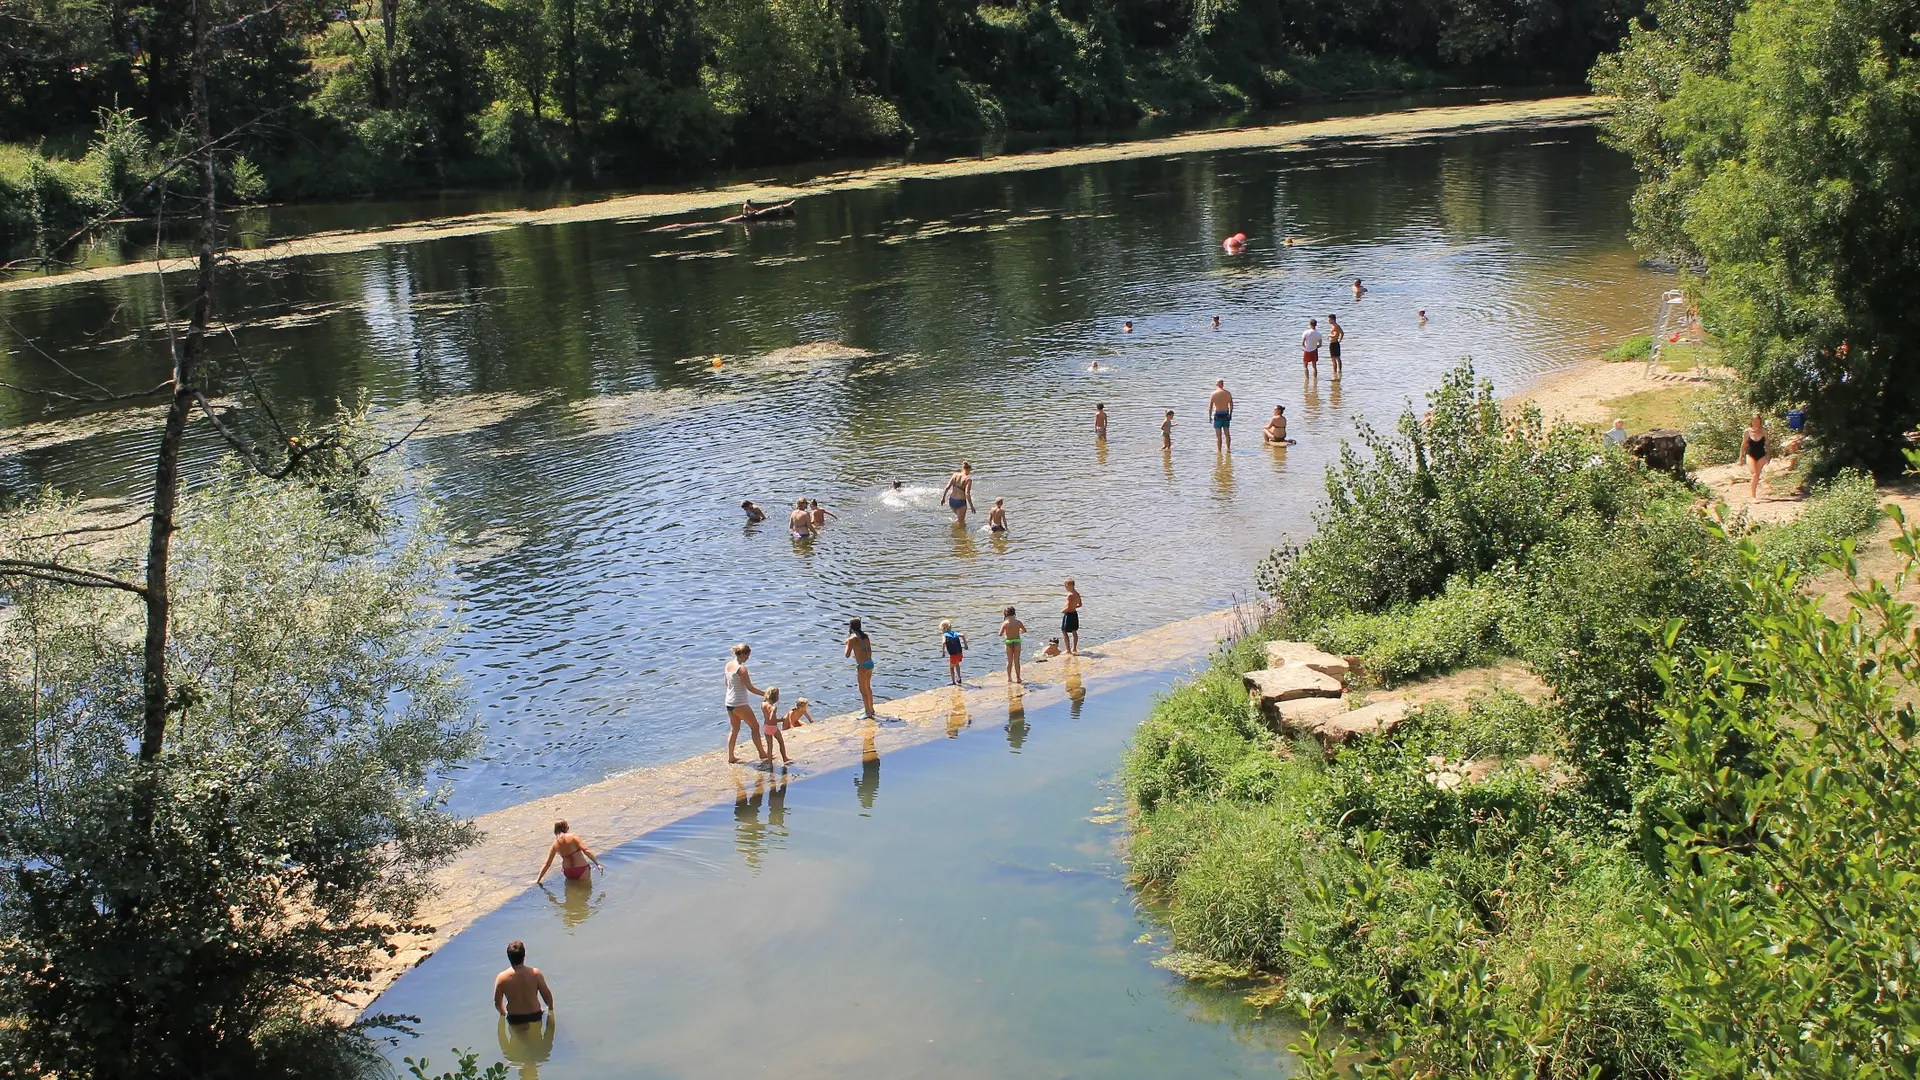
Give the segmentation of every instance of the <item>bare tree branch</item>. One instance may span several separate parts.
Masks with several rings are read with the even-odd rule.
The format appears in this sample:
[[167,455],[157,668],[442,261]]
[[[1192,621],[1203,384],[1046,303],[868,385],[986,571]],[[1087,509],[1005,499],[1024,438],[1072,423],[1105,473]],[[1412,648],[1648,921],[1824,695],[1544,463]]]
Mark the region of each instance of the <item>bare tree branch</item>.
[[153,396],[170,391],[173,385],[170,379],[149,390],[99,395],[76,395],[50,389],[24,386],[0,380],[0,387],[26,395],[53,398],[72,402],[98,404],[139,399]]
[[30,578],[79,587],[116,589],[144,596],[147,591],[145,586],[84,568],[74,567],[50,561],[0,558],[0,578],[17,577]]
[[16,538],[16,542],[56,539],[83,534],[114,532],[137,526],[151,519],[152,513],[146,513],[130,521],[114,525],[82,526],[56,532]]

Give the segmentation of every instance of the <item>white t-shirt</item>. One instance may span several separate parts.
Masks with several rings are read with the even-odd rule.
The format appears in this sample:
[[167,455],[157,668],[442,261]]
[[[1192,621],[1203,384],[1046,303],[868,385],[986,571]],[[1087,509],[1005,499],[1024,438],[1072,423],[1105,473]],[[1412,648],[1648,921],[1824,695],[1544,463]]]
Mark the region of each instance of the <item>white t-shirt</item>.
[[1315,328],[1310,328],[1302,335],[1302,352],[1317,352],[1321,345],[1322,339],[1320,332]]

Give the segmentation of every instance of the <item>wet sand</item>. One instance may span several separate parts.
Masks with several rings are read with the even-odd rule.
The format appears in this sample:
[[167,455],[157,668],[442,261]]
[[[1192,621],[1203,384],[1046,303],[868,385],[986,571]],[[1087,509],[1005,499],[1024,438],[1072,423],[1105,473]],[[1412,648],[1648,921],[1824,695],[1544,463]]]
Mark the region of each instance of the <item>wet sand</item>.
[[[748,780],[761,770],[750,764],[728,765],[718,744],[715,750],[680,762],[633,770],[581,788],[503,809],[476,819],[484,838],[435,875],[439,891],[422,906],[418,921],[436,928],[432,934],[398,939],[399,951],[392,958],[375,957],[380,966],[362,993],[345,1003],[355,1012],[457,934],[529,889],[552,835],[552,822],[563,817],[597,854],[735,799],[737,779]],[[860,764],[866,755],[890,753],[943,738],[976,717],[1040,708],[1099,690],[1107,690],[1164,669],[1200,663],[1236,625],[1233,612],[1218,612],[1176,622],[1144,633],[1092,646],[1076,659],[1027,660],[1022,669],[1028,685],[1011,701],[1002,675],[1003,651],[994,644],[970,653],[965,668],[972,675],[965,690],[944,686],[879,705],[883,723],[868,723],[850,712],[784,734],[793,761],[788,780],[809,780]],[[743,730],[740,751],[744,762],[753,759],[752,743]],[[724,729],[714,724],[716,745],[724,740]],[[560,878],[557,865],[548,876]]]
[[[795,185],[739,185],[678,193],[640,194],[541,210],[514,210],[463,215],[377,229],[320,233],[226,253],[231,262],[248,264],[305,256],[368,251],[383,246],[490,233],[517,227],[614,220],[635,221],[706,211],[733,211],[747,198],[765,204],[893,183],[1054,168],[1193,153],[1290,147],[1318,142],[1365,143],[1393,142],[1475,130],[1589,123],[1606,111],[1605,99],[1593,96],[1570,96],[1525,101],[1412,109],[1366,116],[1191,133],[1161,138],[922,164],[895,164],[829,174]],[[193,259],[178,258],[96,267],[62,273],[0,281],[0,292],[192,270]]]

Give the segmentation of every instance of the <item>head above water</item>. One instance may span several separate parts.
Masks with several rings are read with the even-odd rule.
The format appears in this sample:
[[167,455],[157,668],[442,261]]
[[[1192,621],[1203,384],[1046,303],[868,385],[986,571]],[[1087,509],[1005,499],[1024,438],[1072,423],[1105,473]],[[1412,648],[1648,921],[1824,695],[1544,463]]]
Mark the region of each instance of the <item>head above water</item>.
[[899,490],[903,488],[903,482],[899,480],[892,480],[891,485],[892,489]]
[[744,509],[752,509],[754,505],[750,500],[742,500],[740,506]]
[[516,968],[520,967],[525,961],[526,949],[524,943],[519,940],[511,940],[506,947],[506,955],[510,965]]

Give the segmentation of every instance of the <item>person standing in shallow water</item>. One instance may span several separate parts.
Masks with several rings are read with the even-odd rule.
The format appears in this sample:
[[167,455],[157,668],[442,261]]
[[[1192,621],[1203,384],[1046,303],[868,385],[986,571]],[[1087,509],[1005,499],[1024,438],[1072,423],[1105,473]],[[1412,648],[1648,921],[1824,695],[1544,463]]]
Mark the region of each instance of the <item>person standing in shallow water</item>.
[[567,822],[563,819],[555,822],[553,827],[554,837],[545,860],[533,884],[539,885],[557,857],[560,859],[563,876],[568,880],[579,880],[589,876],[589,862],[592,868],[604,870],[597,858],[576,835],[571,833]]
[[525,945],[515,939],[508,944],[506,952],[510,967],[495,978],[494,999],[496,1010],[510,1025],[537,1024],[544,1016],[543,1010],[554,1010],[554,997],[541,971],[525,964]]
[[861,619],[856,617],[849,620],[849,633],[844,641],[845,655],[855,661],[858,686],[864,703],[863,719],[874,719],[876,715],[872,686],[872,680],[875,664],[872,658],[872,648],[870,638],[863,629]]
[[967,511],[973,508],[971,499],[972,483],[970,462],[963,461],[959,471],[951,475],[942,494],[950,510],[954,513],[956,524],[965,528]]
[[1232,394],[1224,387],[1224,379],[1216,381],[1216,388],[1210,395],[1209,404],[1216,441],[1216,451],[1220,452],[1224,448],[1225,452],[1231,452],[1231,441],[1230,426],[1232,417],[1233,403]]
[[753,685],[746,666],[751,647],[740,642],[731,648],[733,658],[725,667],[725,707],[730,727],[726,747],[728,763],[739,763],[736,754],[737,739],[742,723],[747,725],[758,756],[763,761],[768,760],[769,755],[764,747],[758,725],[755,721],[749,696],[763,696],[763,691]]
[[1077,655],[1080,614],[1083,600],[1075,585],[1074,579],[1068,578],[1064,582],[1065,595],[1062,612],[1061,629],[1066,651],[1067,655]]
[[794,510],[789,514],[789,527],[791,537],[796,540],[811,539],[814,534],[812,522],[812,516],[805,499],[800,499],[796,501]]
[[1337,316],[1329,313],[1329,326],[1326,337],[1331,367],[1332,379],[1339,380],[1342,375],[1342,345],[1344,338],[1344,330],[1337,321]]
[[1317,320],[1310,319],[1308,329],[1303,333],[1301,345],[1302,351],[1303,375],[1310,375],[1317,378],[1318,353],[1322,342],[1322,336],[1317,327]]

